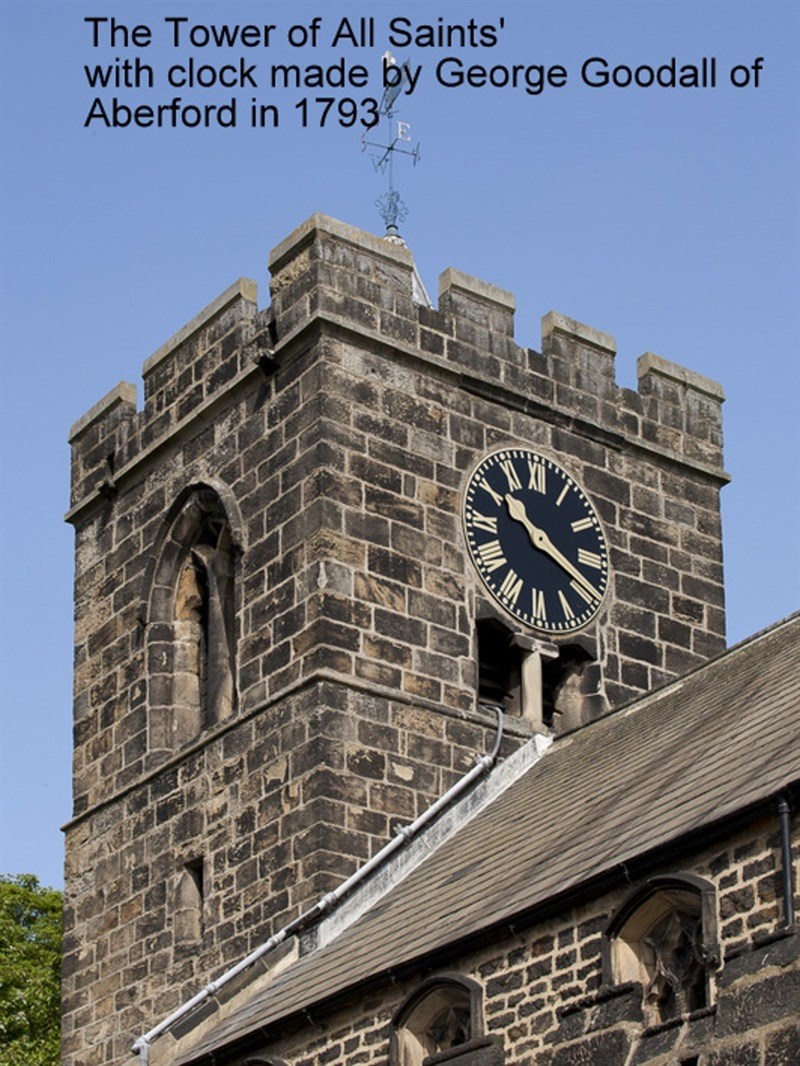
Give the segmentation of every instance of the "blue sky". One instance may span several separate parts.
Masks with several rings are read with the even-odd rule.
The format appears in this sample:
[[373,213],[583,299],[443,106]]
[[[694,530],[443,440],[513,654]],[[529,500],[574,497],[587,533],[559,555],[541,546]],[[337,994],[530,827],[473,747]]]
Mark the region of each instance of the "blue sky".
[[[401,161],[395,178],[410,212],[403,231],[434,300],[439,272],[452,265],[515,293],[518,342],[538,348],[540,317],[553,308],[617,337],[619,382],[635,388],[635,358],[649,350],[722,382],[725,389],[726,465],[734,480],[723,494],[729,641],[736,641],[798,608],[798,295],[799,7],[793,2],[730,2],[389,3],[147,2],[2,2],[2,744],[0,872],[34,872],[48,884],[62,881],[61,825],[70,817],[72,529],[61,521],[68,504],[69,426],[119,380],[138,382],[144,359],[239,275],[254,277],[268,302],[267,253],[309,214],[319,210],[373,232],[383,232],[374,202],[386,187],[360,146],[359,128],[300,126],[298,100],[325,95],[378,96],[380,64],[392,18],[422,34],[419,45],[391,49],[422,68],[418,86],[398,111],[422,146],[419,166]],[[138,56],[154,68],[156,85],[117,92],[123,104],[238,102],[234,129],[107,129],[97,120],[84,127],[94,96],[83,67]],[[581,80],[581,65],[593,56],[613,67],[699,64],[704,56],[717,59],[717,88],[592,88]],[[369,86],[352,90],[270,90],[265,83],[271,63],[328,64],[342,60],[368,67]],[[187,17],[191,25],[275,24],[269,48],[172,47],[165,17]],[[445,70],[510,67],[564,67],[568,84],[533,94],[506,86],[445,86]],[[173,89],[164,82],[168,68],[191,57],[201,64],[236,63],[256,63],[257,89]],[[289,28],[308,27],[317,16],[327,43],[342,19],[375,18],[375,47],[289,47]],[[424,27],[467,23],[494,28],[494,47],[426,47]],[[92,45],[88,16],[151,28],[150,46]],[[280,127],[254,130],[246,120],[252,97],[279,107]],[[733,67],[751,84],[736,89],[729,79]],[[763,57],[757,89],[752,65]]]

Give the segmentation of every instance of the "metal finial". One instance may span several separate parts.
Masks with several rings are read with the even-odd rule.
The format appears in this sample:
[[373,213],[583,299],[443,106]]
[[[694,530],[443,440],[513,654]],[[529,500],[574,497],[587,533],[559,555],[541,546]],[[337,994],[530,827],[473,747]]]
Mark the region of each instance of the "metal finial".
[[387,227],[387,235],[397,233],[397,223],[405,220],[408,214],[408,210],[401,198],[398,191],[391,188],[374,202]]

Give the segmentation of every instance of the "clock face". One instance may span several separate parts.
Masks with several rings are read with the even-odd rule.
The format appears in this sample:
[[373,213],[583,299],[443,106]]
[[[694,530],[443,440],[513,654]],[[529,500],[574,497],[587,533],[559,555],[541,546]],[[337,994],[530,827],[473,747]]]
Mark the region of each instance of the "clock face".
[[468,546],[474,565],[491,594],[506,610],[535,629],[551,633],[569,633],[586,625],[598,612],[608,585],[608,555],[604,535],[596,513],[580,486],[559,465],[527,448],[504,448],[485,456],[473,473],[465,490],[464,523]]

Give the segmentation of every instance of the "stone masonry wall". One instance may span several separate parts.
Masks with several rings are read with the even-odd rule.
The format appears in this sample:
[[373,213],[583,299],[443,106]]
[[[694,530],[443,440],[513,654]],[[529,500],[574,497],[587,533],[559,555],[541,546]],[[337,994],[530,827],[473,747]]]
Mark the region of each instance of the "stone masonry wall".
[[[796,928],[783,928],[777,819],[768,817],[694,856],[683,855],[679,872],[692,872],[708,880],[715,888],[715,916],[721,963],[713,971],[711,1006],[669,1022],[648,1026],[643,1018],[641,985],[633,982],[616,987],[603,983],[602,932],[633,886],[627,883],[589,903],[571,906],[528,926],[523,920],[495,933],[491,944],[474,951],[425,962],[418,972],[395,975],[392,982],[365,995],[354,993],[347,1005],[329,1010],[312,1006],[313,1030],[302,1020],[287,1022],[285,1035],[221,1059],[227,1066],[236,1066],[251,1054],[279,1056],[290,1066],[309,1066],[329,1062],[344,1066],[388,1064],[392,1019],[405,999],[424,978],[441,973],[456,973],[477,982],[482,991],[482,1030],[488,1035],[502,1037],[506,1062],[521,1066],[638,1066],[670,1066],[699,1057],[704,1066],[793,1066],[800,1046],[796,1009],[800,980],[800,945]],[[800,873],[800,847],[794,846],[795,874]],[[652,873],[675,874],[676,868],[662,867]]]
[[[613,338],[556,314],[545,317],[541,355],[514,343],[511,295],[453,270],[444,272],[438,311],[413,304],[409,252],[317,215],[272,252],[272,306],[259,312],[254,284],[242,278],[146,362],[144,409],[136,411],[134,386],[121,384],[72,427],[72,521],[76,530],[76,594],[74,817],[67,829],[67,911],[65,975],[65,1061],[77,1064],[120,1062],[132,1039],[381,846],[395,821],[411,819],[491,745],[495,721],[476,704],[475,618],[487,605],[467,561],[460,521],[460,492],[472,465],[492,446],[517,442],[539,446],[572,471],[594,500],[610,542],[613,588],[588,635],[598,662],[587,683],[602,707],[615,706],[722,649],[724,627],[718,493],[722,484],[719,386],[653,355],[642,357],[638,393],[616,387]],[[237,703],[234,718],[194,736],[176,736],[174,750],[151,746],[148,728],[150,609],[153,570],[175,501],[191,486],[210,486],[226,511],[235,548]],[[175,892],[181,873],[202,861],[202,941],[188,947],[175,941]],[[508,748],[527,737],[526,724],[508,722]]]
[[[63,1050],[68,1062],[124,1062],[133,1040],[222,971],[344,879],[390,838],[398,822],[410,822],[472,765],[472,754],[491,745],[488,732],[449,717],[421,717],[405,704],[367,697],[322,681],[271,707],[267,715],[248,718],[69,828],[64,958],[65,1005]],[[201,942],[180,943],[175,926],[175,888],[184,865],[200,856],[204,858],[205,896]]]

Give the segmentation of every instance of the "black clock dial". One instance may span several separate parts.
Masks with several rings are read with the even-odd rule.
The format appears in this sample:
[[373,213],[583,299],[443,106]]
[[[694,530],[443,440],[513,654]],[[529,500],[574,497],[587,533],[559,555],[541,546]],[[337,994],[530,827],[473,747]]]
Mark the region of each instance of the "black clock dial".
[[559,465],[527,448],[505,448],[487,455],[474,471],[467,486],[464,504],[464,524],[468,546],[474,565],[491,594],[508,611],[532,627],[550,633],[569,633],[587,624],[599,610],[608,584],[608,553],[601,525],[593,508],[580,486]]

